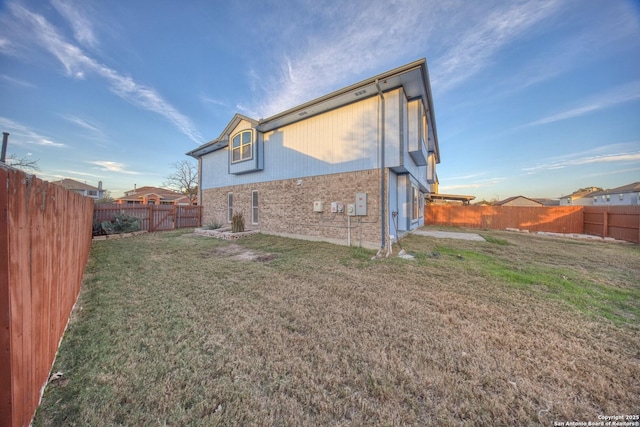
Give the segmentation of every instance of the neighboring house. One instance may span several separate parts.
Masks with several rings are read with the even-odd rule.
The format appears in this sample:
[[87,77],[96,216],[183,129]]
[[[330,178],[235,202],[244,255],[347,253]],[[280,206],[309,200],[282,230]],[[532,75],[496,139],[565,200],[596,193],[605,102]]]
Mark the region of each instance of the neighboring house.
[[603,206],[626,205],[640,205],[640,182],[637,182],[612,189],[605,190],[596,192],[589,195],[592,201],[592,206]]
[[531,207],[543,207],[544,204],[536,200],[532,199],[522,196],[514,196],[503,200],[499,201],[494,204],[496,206],[510,206]]
[[115,200],[115,203],[120,204],[130,204],[181,205],[191,205],[189,197],[181,193],[171,190],[157,187],[145,186],[138,188],[134,186],[133,190],[126,191],[124,196]]
[[229,222],[235,212],[243,212],[247,226],[268,233],[330,241],[343,244],[352,242],[370,247],[389,248],[389,235],[402,234],[424,225],[424,196],[437,186],[436,165],[440,159],[433,103],[426,61],[422,59],[347,87],[268,118],[259,120],[236,114],[217,138],[187,153],[199,161],[199,199],[203,209],[203,224]]
[[536,198],[532,200],[534,200],[540,203],[546,207],[553,207],[560,206],[560,201],[559,199],[541,198]]
[[73,191],[85,196],[93,198],[94,200],[101,199],[106,196],[106,190],[102,188],[102,181],[98,181],[98,188],[72,179],[63,179],[58,181],[54,181],[51,183],[62,186],[68,190]]
[[560,206],[572,206],[576,205],[581,206],[591,206],[593,200],[590,196],[594,193],[601,190],[601,188],[593,187],[589,187],[587,188],[581,189],[569,195],[563,196],[560,197]]

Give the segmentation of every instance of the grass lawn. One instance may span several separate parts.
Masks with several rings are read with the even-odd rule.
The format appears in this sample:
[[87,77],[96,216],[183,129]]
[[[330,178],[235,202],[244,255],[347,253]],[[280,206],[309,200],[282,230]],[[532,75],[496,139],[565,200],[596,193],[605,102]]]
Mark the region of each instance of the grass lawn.
[[193,235],[188,229],[94,243],[80,298],[53,369],[64,374],[48,386],[33,425],[547,425],[560,421],[598,421],[598,415],[637,414],[640,405],[640,249],[638,245],[560,239],[493,231],[480,231],[489,241],[479,242],[408,236],[401,243],[415,260],[393,258],[371,262],[372,251],[258,234],[232,243]]

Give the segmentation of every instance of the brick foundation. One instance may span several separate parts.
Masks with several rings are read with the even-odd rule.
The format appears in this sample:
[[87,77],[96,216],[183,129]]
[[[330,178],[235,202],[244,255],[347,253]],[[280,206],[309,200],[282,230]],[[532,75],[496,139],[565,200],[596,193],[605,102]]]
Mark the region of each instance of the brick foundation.
[[[316,176],[202,190],[203,225],[215,223],[227,225],[227,194],[233,192],[233,212],[243,212],[246,229],[257,229],[264,233],[277,234],[347,244],[349,230],[346,212],[347,204],[355,202],[355,195],[359,192],[367,193],[367,216],[351,217],[351,245],[379,248],[381,236],[380,185],[380,170],[372,170]],[[252,194],[254,190],[258,190],[259,206],[259,224],[251,224]],[[345,213],[330,213],[331,201],[344,203]],[[313,212],[313,201],[324,201],[324,213]],[[386,177],[388,183],[388,173]]]

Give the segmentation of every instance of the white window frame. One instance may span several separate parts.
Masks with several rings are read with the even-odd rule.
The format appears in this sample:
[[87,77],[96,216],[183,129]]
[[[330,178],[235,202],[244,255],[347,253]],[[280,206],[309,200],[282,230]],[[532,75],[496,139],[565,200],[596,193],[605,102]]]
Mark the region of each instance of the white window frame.
[[229,192],[227,195],[227,202],[228,218],[228,222],[231,223],[232,222],[233,214],[233,192]]
[[252,193],[252,224],[258,224],[259,222],[259,197],[258,190],[253,190]]
[[[234,135],[231,139],[230,143],[230,147],[231,163],[237,163],[253,159],[254,146],[254,142],[255,136],[253,129],[247,129],[239,132]],[[250,134],[249,141],[245,142],[243,135]],[[245,156],[245,148],[248,148],[249,155]],[[237,159],[234,158],[234,153],[238,152],[239,154]]]

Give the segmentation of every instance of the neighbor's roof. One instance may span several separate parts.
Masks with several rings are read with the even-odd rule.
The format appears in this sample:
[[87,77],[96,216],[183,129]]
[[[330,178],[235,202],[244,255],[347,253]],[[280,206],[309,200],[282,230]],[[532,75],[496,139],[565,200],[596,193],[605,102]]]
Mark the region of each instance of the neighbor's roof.
[[600,191],[594,187],[591,187],[591,189],[587,189],[580,191],[580,190],[573,193],[569,195],[561,196],[561,198],[568,198],[577,199],[585,197],[590,195],[593,193]]
[[523,199],[528,200],[537,204],[543,205],[543,203],[537,200],[529,198],[520,195],[518,196],[513,196],[497,202],[494,205],[500,206],[508,203],[517,199]]
[[68,190],[89,190],[96,191],[100,190],[99,188],[71,179],[66,178],[58,181],[56,181],[50,183],[62,186]]
[[436,155],[436,161],[440,163],[438,137],[431,89],[426,60],[424,58],[375,76],[280,113],[258,121],[239,114],[236,114],[218,138],[186,153],[191,156],[197,158],[227,146],[230,137],[229,133],[242,118],[252,123],[259,132],[266,132],[299,121],[354,102],[358,100],[379,95],[379,90],[383,92],[400,87],[404,88],[407,98],[411,99],[421,97],[427,110],[433,129],[433,140],[426,143],[434,146]]
[[121,197],[115,200],[137,200],[143,197],[148,196],[154,194],[159,196],[163,200],[179,200],[182,198],[188,198],[187,196],[181,193],[177,192],[173,190],[163,188],[148,186],[144,186],[139,188],[133,189],[125,192],[125,196]]
[[596,192],[590,195],[592,196],[607,195],[627,193],[631,193],[640,192],[640,182],[637,182],[629,184],[623,186]]

